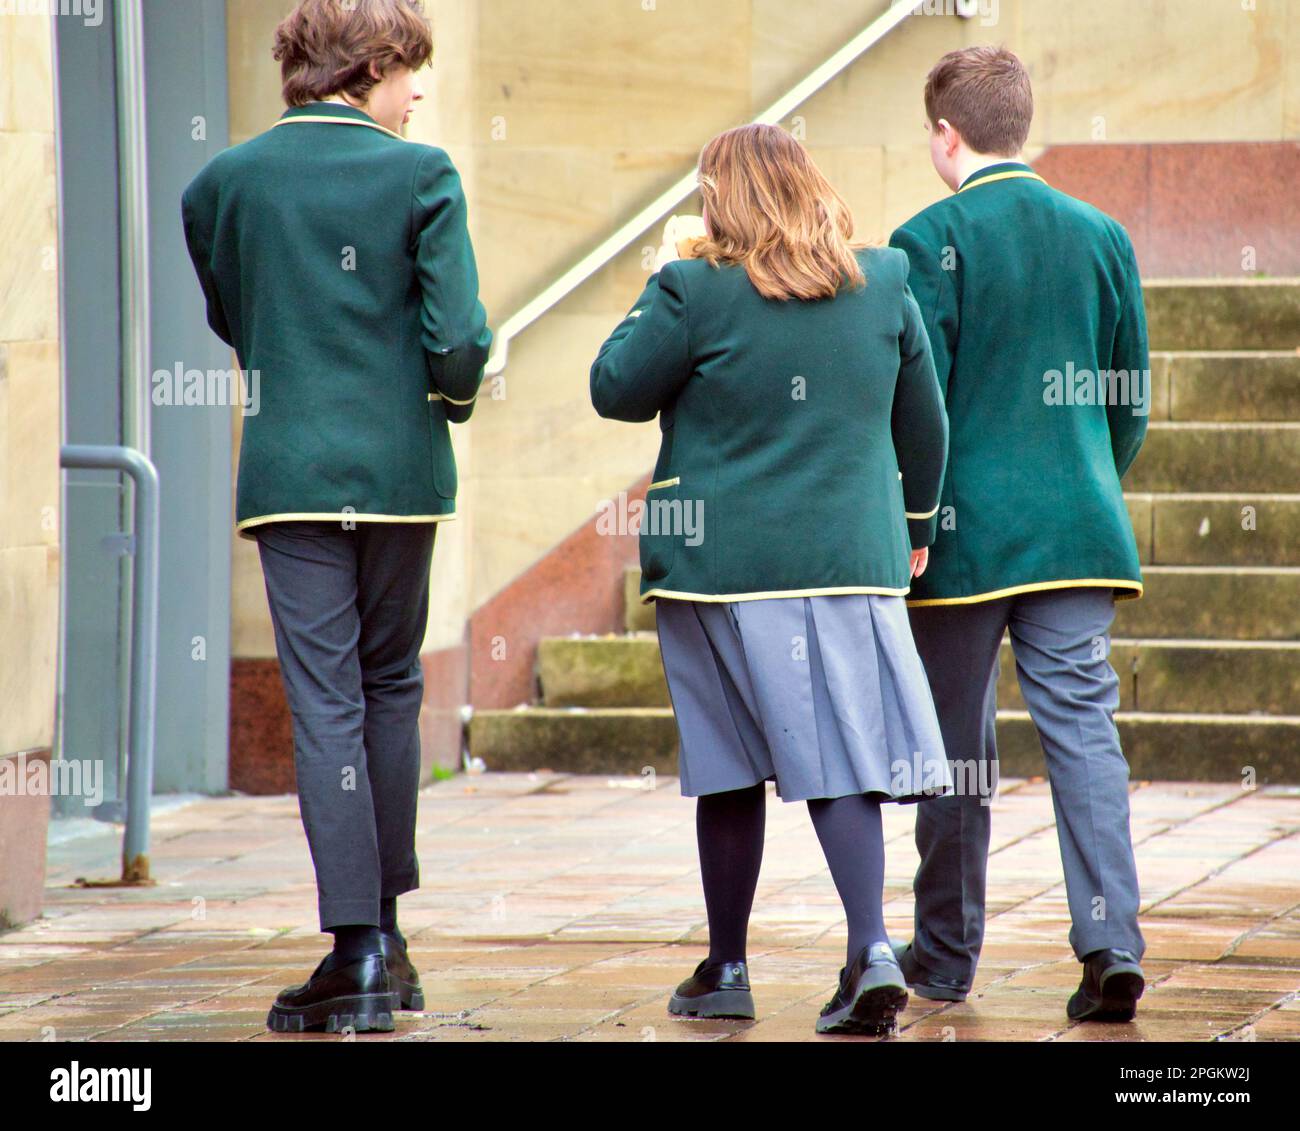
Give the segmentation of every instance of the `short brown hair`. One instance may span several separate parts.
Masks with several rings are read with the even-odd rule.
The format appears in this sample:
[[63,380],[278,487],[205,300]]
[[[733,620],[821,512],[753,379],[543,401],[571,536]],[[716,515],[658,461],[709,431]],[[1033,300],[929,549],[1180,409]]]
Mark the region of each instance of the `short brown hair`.
[[721,262],[743,265],[756,289],[766,298],[811,300],[832,297],[846,284],[861,288],[866,279],[854,253],[853,218],[848,205],[820,171],[803,145],[786,130],[774,125],[750,124],[725,131],[705,145],[699,163],[700,192],[707,212],[710,237],[698,243],[694,254],[716,266]]
[[276,30],[272,57],[281,63],[284,102],[294,108],[343,92],[363,102],[377,81],[369,70],[372,61],[381,75],[400,64],[418,70],[433,54],[432,32],[420,0],[301,0]]
[[973,151],[983,154],[1010,156],[1020,153],[1027,140],[1033,115],[1032,85],[1027,70],[1015,54],[1003,47],[975,46],[951,52],[943,57],[929,74],[925,88],[926,113],[933,127],[945,118]]

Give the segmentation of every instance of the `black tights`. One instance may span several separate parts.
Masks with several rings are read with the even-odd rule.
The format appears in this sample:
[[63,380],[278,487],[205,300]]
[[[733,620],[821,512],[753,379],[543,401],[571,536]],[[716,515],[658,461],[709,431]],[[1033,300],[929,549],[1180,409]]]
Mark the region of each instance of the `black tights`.
[[[766,786],[761,783],[745,789],[701,796],[697,803],[697,835],[710,937],[709,964],[745,960],[748,924],[762,860],[766,805]],[[848,964],[868,944],[887,940],[883,917],[884,850],[880,802],[865,794],[808,801],[808,809],[848,920]]]

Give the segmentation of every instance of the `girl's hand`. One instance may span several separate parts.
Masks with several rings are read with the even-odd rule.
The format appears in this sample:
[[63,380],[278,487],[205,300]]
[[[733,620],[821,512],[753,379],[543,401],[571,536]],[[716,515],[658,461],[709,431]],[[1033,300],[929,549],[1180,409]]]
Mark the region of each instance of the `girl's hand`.
[[691,246],[696,239],[702,238],[707,234],[703,218],[689,215],[674,215],[666,223],[663,234],[662,241],[654,262],[653,271],[657,272],[667,263],[678,259],[691,257]]
[[911,577],[915,578],[921,576],[926,570],[928,563],[929,549],[927,547],[912,551],[910,557]]

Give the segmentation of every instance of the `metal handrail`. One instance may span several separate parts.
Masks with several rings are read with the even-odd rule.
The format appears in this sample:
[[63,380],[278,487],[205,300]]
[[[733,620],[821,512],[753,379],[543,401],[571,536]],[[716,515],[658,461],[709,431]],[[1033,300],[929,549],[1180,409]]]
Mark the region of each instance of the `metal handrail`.
[[[496,329],[492,352],[485,367],[485,376],[495,377],[506,369],[510,341],[546,313],[611,260],[657,220],[690,196],[697,188],[698,165],[616,230]],[[754,119],[756,124],[776,124],[910,16],[917,7],[915,0],[892,0],[885,12]]]
[[159,478],[154,464],[138,450],[120,446],[64,445],[61,450],[61,467],[68,468],[121,471],[135,482],[132,613],[126,814],[122,858],[122,884],[150,883],[150,803],[154,771],[156,680],[156,659],[159,615],[160,507]]

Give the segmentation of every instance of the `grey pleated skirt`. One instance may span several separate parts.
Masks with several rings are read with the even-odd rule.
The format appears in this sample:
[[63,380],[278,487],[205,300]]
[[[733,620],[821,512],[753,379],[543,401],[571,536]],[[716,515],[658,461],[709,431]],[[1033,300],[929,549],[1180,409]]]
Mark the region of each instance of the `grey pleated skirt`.
[[952,792],[952,779],[928,682],[913,640],[904,599],[895,595],[852,594],[715,603],[658,599],[656,612],[663,663],[680,735],[679,769],[682,795],[695,796],[740,789],[773,779],[784,802],[871,793],[883,800],[914,802]]

